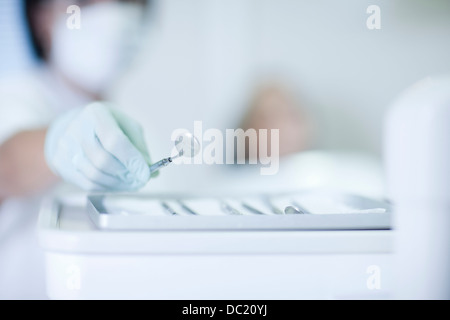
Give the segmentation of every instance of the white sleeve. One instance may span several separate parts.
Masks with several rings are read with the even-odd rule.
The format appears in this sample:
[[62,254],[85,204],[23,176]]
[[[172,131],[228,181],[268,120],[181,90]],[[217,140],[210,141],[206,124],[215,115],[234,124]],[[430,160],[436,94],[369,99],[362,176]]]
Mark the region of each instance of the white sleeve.
[[0,81],[0,145],[9,138],[20,131],[42,128],[47,126],[54,117],[54,112],[49,106],[44,93],[40,91],[41,86],[37,83],[35,79],[31,77],[4,79]]

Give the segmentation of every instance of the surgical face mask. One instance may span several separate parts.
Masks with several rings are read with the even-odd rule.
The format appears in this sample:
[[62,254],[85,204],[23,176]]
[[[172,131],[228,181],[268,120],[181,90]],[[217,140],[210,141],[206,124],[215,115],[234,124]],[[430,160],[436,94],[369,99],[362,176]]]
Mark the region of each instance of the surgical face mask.
[[81,8],[80,29],[70,29],[67,25],[67,19],[71,16],[67,14],[58,19],[53,28],[53,33],[50,63],[67,78],[78,86],[90,92],[100,94],[106,91],[127,67],[134,54],[138,50],[139,37],[142,33],[144,7],[138,4],[115,1],[89,5]]

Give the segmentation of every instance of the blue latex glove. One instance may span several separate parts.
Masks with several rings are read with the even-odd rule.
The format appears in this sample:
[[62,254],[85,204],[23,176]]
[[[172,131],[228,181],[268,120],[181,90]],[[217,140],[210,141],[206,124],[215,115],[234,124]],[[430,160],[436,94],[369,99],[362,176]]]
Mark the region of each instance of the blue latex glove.
[[145,143],[141,126],[136,122],[117,110],[112,108],[109,104],[97,102],[80,109],[72,110],[62,115],[53,122],[48,131],[46,138],[45,152],[47,163],[52,170],[66,181],[74,184],[88,191],[132,191],[144,187],[150,178],[150,157]]

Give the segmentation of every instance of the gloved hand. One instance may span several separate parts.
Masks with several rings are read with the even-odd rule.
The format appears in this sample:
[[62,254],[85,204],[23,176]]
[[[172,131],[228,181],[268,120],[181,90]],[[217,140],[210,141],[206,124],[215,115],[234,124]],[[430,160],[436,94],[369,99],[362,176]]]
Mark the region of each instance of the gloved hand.
[[45,147],[45,154],[48,165],[52,170],[66,181],[74,184],[88,191],[129,191],[136,190],[144,186],[150,178],[150,172],[149,168],[150,158],[144,139],[142,129],[138,123],[123,114],[106,103],[97,102],[80,109],[72,110],[57,118],[51,125],[47,133]]

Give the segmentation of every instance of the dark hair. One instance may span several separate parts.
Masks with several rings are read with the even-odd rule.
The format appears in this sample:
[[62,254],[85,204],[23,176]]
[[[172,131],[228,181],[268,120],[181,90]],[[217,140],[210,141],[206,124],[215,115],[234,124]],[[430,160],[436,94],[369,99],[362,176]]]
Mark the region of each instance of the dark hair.
[[43,60],[45,59],[44,49],[41,44],[38,40],[35,30],[35,26],[33,24],[33,16],[32,18],[33,13],[36,9],[39,6],[48,0],[23,0],[23,9],[27,30],[28,28],[28,34],[31,44],[32,49],[34,54],[38,59]]

